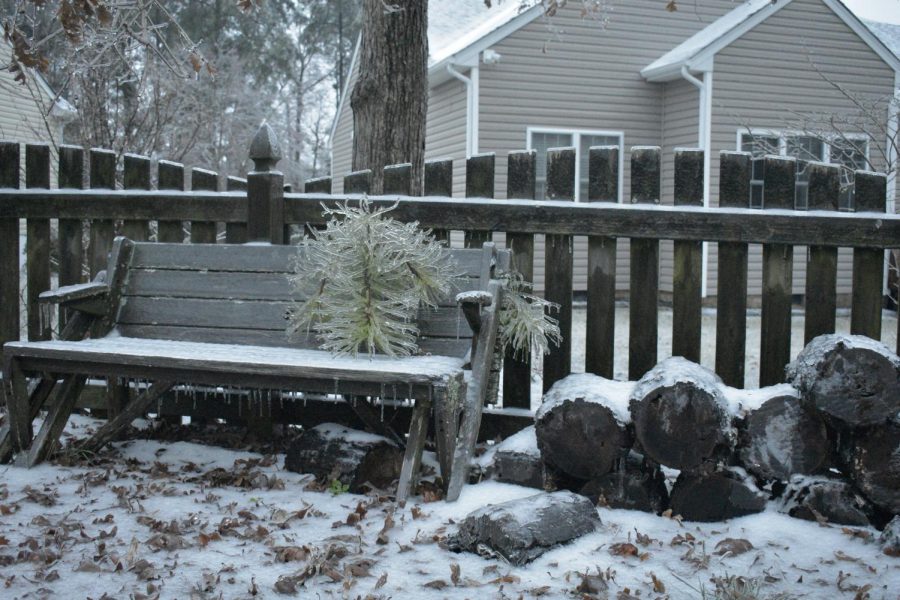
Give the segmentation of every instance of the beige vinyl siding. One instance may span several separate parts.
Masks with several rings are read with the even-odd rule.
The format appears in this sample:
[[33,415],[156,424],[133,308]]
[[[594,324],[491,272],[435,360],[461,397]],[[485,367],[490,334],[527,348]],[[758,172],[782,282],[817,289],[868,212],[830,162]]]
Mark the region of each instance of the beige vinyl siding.
[[343,177],[352,171],[353,125],[353,117],[350,102],[350,94],[358,74],[358,62],[355,54],[353,62],[348,78],[345,95],[340,105],[333,137],[331,141],[332,163],[332,193],[343,193]]
[[[497,198],[505,198],[507,153],[526,147],[526,127],[617,131],[624,133],[624,171],[623,200],[628,201],[630,194],[630,147],[637,145],[661,145],[663,135],[662,111],[664,86],[645,82],[639,73],[642,68],[691,35],[734,7],[732,0],[704,2],[672,13],[665,11],[665,3],[657,0],[611,0],[606,27],[594,20],[581,18],[581,3],[571,3],[550,20],[539,18],[504,39],[492,48],[502,56],[496,65],[481,65],[479,149],[497,153]],[[575,238],[575,290],[586,290],[586,240]],[[619,289],[627,289],[629,276],[628,241],[619,242],[617,269]],[[544,261],[536,260],[535,278],[538,288],[543,287]],[[542,256],[543,246],[539,240],[537,256]]]
[[466,131],[467,90],[466,84],[457,79],[452,79],[430,90],[426,134],[426,160],[453,158],[453,196],[464,196],[465,186]]
[[[748,125],[761,129],[790,130],[790,111],[812,111],[844,113],[852,109],[851,103],[827,81],[825,77],[854,93],[883,98],[893,92],[894,73],[851,29],[820,0],[796,0],[724,49],[715,57],[713,95],[712,179],[713,201],[717,201],[719,150],[736,150],[738,129]],[[843,250],[839,257],[838,294],[849,294],[852,274],[852,254]],[[759,295],[761,288],[761,252],[757,246],[750,251],[749,293]],[[797,247],[794,254],[794,294],[803,294],[805,285],[805,248]],[[710,294],[715,294],[717,277],[715,245],[711,245],[711,257],[708,277]],[[870,157],[878,157],[875,145],[883,145],[885,140],[871,140]],[[876,163],[875,168],[882,171],[885,165]]]

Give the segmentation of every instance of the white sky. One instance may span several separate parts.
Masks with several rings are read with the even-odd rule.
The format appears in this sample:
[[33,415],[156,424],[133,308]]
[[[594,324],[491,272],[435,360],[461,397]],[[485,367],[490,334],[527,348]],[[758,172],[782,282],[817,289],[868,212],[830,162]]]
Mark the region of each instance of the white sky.
[[843,0],[844,4],[860,17],[866,19],[900,24],[900,0]]

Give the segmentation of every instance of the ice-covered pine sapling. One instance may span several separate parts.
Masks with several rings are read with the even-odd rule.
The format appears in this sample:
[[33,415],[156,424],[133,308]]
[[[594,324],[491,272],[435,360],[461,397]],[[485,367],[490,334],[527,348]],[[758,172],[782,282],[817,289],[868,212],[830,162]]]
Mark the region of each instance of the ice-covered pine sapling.
[[419,307],[433,308],[450,293],[456,269],[449,252],[429,231],[420,229],[417,222],[401,223],[386,215],[395,207],[377,208],[364,199],[357,205],[342,203],[333,208],[322,205],[328,218],[327,228],[303,238],[290,276],[295,293],[306,300],[299,302],[289,313],[289,334],[315,332],[322,349],[338,354],[355,356],[361,353],[406,356],[416,354],[418,331],[414,320]]
[[557,319],[550,315],[551,310],[558,310],[559,306],[531,293],[532,284],[526,281],[521,274],[515,271],[509,271],[499,275],[504,284],[505,291],[499,317],[499,327],[500,343],[504,349],[512,349],[516,360],[525,360],[529,353],[536,356],[541,356],[549,353],[551,344],[558,346],[562,339]]

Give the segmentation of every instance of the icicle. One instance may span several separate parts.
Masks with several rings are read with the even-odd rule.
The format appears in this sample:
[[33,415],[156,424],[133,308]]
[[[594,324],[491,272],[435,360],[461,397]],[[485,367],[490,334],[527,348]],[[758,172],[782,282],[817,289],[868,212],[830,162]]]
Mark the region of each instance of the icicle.
[[456,338],[457,342],[460,338],[461,322],[461,316],[462,312],[461,305],[457,304],[456,334]]
[[411,405],[413,400],[413,386],[412,382],[408,382],[408,391],[407,400],[405,404],[407,405]]
[[284,398],[287,392],[283,391],[279,397],[279,402],[280,410],[283,411],[284,407]]
[[239,395],[237,399],[238,407],[238,416],[241,417],[242,415],[242,395]]
[[338,378],[334,378],[334,398],[336,401],[339,397],[339,380]]
[[396,405],[397,401],[397,389],[396,384],[392,384],[393,403]]
[[272,415],[272,403],[271,390],[267,397],[267,408],[269,417],[273,416]]
[[307,404],[307,395],[305,391],[302,395],[303,397],[303,407],[306,408]]
[[383,395],[380,399],[380,420],[383,424],[384,420],[384,408],[385,404]]

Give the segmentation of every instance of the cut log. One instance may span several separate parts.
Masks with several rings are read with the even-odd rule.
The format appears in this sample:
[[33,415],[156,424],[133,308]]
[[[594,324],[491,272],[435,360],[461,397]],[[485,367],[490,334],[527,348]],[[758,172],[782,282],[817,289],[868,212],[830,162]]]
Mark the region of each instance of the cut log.
[[846,443],[846,448],[841,452],[844,469],[857,487],[872,503],[893,515],[900,514],[900,423],[895,421],[880,426],[856,430]]
[[797,391],[790,386],[780,385],[753,391],[757,394],[765,394],[769,396],[758,408],[749,412],[739,424],[738,455],[742,465],[750,472],[761,479],[787,481],[795,474],[812,474],[821,472],[831,465],[832,446],[824,420],[816,413],[806,410],[802,405]]
[[319,482],[328,485],[336,480],[349,487],[349,491],[355,493],[364,492],[367,483],[379,488],[388,488],[399,476],[402,463],[402,451],[387,438],[358,431],[334,424],[322,424],[305,432],[291,443],[285,456],[285,468],[293,472],[313,474]]
[[609,472],[617,461],[631,445],[631,438],[626,427],[628,421],[627,400],[631,384],[612,381],[591,374],[580,374],[569,376],[559,381],[545,394],[543,403],[535,415],[535,431],[538,445],[543,461],[555,470],[569,476],[584,480],[598,477]]
[[883,423],[895,417],[900,411],[900,359],[884,345],[866,337],[829,334],[814,338],[787,368],[787,377],[800,391],[805,404],[823,414],[836,428],[852,428]]
[[889,522],[882,532],[879,541],[883,552],[889,556],[900,557],[900,516],[896,516]]
[[755,486],[750,477],[735,468],[704,474],[681,473],[675,483],[670,496],[670,506],[673,513],[689,521],[714,522],[760,512],[766,507],[766,496]]
[[543,480],[543,463],[537,445],[535,434],[535,428],[531,426],[522,430],[500,443],[482,462],[485,476],[504,483],[510,483],[542,490]]
[[540,494],[478,509],[466,516],[460,524],[458,532],[447,539],[447,548],[454,551],[484,552],[495,553],[513,565],[524,565],[554,547],[594,531],[601,523],[594,506],[588,499],[571,492],[556,492]]
[[871,526],[874,512],[871,504],[856,491],[851,484],[843,481],[825,478],[811,478],[799,476],[792,479],[785,492],[779,510],[793,517],[811,521],[823,521],[837,524],[855,526]]
[[693,470],[705,463],[726,457],[734,446],[735,432],[731,422],[732,414],[721,388],[721,380],[708,369],[679,357],[665,359],[649,371],[637,383],[632,394],[631,411],[637,440],[646,455],[655,462],[680,470]]
[[668,492],[663,474],[658,466],[646,464],[641,455],[631,451],[625,461],[620,461],[620,468],[588,482],[581,488],[580,493],[599,506],[641,511],[659,514],[668,507]]

